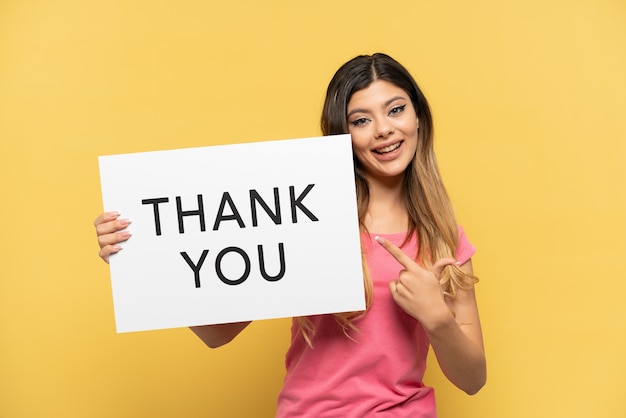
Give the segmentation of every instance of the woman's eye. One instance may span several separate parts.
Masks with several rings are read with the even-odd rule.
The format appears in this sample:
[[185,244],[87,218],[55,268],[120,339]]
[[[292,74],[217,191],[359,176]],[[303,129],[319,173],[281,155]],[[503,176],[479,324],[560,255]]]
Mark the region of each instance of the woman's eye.
[[405,105],[397,106],[391,109],[389,113],[391,115],[399,114],[399,113],[403,112],[406,106],[406,103]]
[[365,118],[360,118],[355,120],[354,120],[350,122],[353,126],[357,127],[362,126],[366,124],[368,120]]

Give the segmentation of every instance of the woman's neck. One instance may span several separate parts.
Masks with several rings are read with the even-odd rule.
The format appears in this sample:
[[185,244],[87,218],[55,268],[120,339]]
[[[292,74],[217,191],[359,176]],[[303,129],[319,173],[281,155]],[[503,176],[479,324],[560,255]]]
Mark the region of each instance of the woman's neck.
[[403,178],[396,178],[394,179],[383,179],[380,181],[377,179],[368,179],[369,193],[369,200],[367,212],[364,221],[365,226],[369,232],[373,233],[388,234],[406,232],[408,227],[408,213],[407,215]]

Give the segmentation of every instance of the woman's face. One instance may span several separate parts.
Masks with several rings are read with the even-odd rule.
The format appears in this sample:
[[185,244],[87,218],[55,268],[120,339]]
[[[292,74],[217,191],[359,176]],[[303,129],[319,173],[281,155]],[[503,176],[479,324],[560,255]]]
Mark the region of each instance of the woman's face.
[[402,176],[415,155],[417,144],[417,132],[419,124],[415,110],[409,96],[404,90],[389,82],[381,80],[377,80],[364,89],[355,92],[350,99],[347,108],[347,116],[349,131],[352,137],[353,151],[365,170],[367,176],[384,180]]

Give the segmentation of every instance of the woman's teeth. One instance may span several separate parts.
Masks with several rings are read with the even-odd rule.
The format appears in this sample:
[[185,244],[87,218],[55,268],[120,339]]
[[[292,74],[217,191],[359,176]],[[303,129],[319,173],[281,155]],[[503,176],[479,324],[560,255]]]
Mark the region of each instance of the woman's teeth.
[[401,146],[401,142],[399,142],[394,144],[393,144],[386,147],[374,150],[375,153],[382,154],[387,153],[393,151]]

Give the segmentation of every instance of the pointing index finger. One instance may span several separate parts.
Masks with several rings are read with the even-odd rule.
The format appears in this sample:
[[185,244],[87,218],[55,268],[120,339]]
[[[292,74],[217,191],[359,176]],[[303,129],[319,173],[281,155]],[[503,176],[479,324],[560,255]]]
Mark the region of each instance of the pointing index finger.
[[398,247],[394,244],[383,238],[379,236],[375,236],[374,239],[388,252],[405,268],[407,269],[415,264],[414,260],[413,260],[405,253]]

